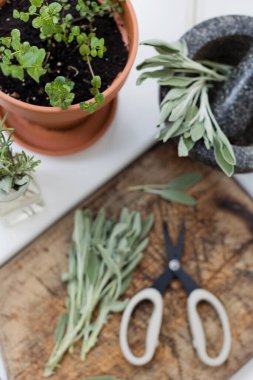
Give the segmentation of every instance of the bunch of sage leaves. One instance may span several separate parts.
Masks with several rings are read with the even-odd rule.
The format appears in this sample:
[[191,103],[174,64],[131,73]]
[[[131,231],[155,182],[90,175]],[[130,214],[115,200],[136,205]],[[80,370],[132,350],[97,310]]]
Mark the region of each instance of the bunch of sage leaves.
[[185,193],[185,189],[186,190],[190,188],[196,184],[202,179],[202,175],[197,172],[188,172],[174,178],[169,182],[165,184],[154,184],[138,185],[129,187],[129,191],[142,191],[148,193],[155,194],[159,196],[163,199],[172,202],[190,206],[194,206],[197,202],[195,198]]
[[139,212],[130,211],[125,208],[121,212],[119,220],[106,218],[105,212],[102,208],[95,218],[89,209],[83,211],[79,210],[75,212],[74,228],[69,256],[69,267],[68,272],[62,275],[62,279],[67,285],[68,296],[66,300],[66,310],[61,316],[55,331],[55,346],[45,368],[45,376],[51,376],[66,352],[72,351],[76,342],[82,341],[80,356],[83,361],[87,354],[95,344],[98,336],[110,313],[123,311],[128,301],[119,299],[131,283],[132,274],[142,257],[148,242],[147,235],[152,227],[154,218],[152,214],[143,220]]
[[179,137],[178,150],[178,156],[188,156],[189,152],[199,140],[203,140],[205,145],[206,149],[213,149],[216,161],[219,166],[227,176],[232,176],[234,172],[234,167],[236,163],[236,159],[231,145],[228,139],[220,127],[211,109],[209,98],[209,89],[214,83],[226,81],[231,72],[231,66],[210,61],[195,61],[189,58],[185,40],[170,44],[159,40],[150,40],[142,43],[143,45],[152,46],[159,54],[147,59],[137,67],[138,70],[159,68],[154,71],[146,71],[141,74],[137,81],[138,85],[148,78],[156,78],[161,86],[168,86],[169,90],[161,102],[161,112],[158,127],[166,121],[166,125],[161,130],[158,136],[159,140],[165,142],[172,138]]

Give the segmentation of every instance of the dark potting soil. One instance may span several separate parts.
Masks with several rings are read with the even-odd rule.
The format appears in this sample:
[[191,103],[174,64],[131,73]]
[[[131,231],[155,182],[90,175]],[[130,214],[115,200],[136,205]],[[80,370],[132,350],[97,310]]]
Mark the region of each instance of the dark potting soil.
[[[42,76],[39,85],[26,74],[24,81],[4,76],[0,69],[0,90],[18,99],[31,104],[46,106],[50,105],[46,94],[44,90],[45,84],[52,81],[58,76],[63,76],[72,80],[75,84],[74,91],[75,95],[74,104],[90,99],[92,97],[89,91],[90,85],[91,75],[86,63],[82,59],[74,44],[67,47],[62,43],[55,43],[49,48],[46,42],[40,40],[38,31],[32,27],[30,22],[28,23],[13,19],[12,14],[14,9],[26,11],[31,3],[27,0],[7,0],[5,6],[0,9],[0,37],[6,36],[10,35],[10,31],[15,28],[21,30],[21,41],[29,41],[31,45],[45,48],[46,52],[50,51],[50,57],[48,62],[52,71]],[[107,50],[103,59],[95,58],[92,61],[92,65],[95,75],[100,75],[102,79],[102,86],[101,91],[107,89],[118,74],[122,71],[126,64],[128,56],[128,51],[123,42],[121,34],[113,18],[107,15],[104,17],[97,17],[94,24],[97,36],[105,38],[105,43]],[[73,5],[73,9],[75,9],[76,0],[69,0]],[[75,16],[78,17],[75,10],[70,12]],[[78,24],[83,26],[84,21]]]

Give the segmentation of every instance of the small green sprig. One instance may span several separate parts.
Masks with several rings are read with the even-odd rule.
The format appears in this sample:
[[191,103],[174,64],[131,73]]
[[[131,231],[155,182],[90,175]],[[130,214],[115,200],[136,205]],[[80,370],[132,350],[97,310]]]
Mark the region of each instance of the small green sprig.
[[90,89],[91,94],[94,96],[94,101],[86,102],[82,102],[80,105],[81,109],[89,111],[91,113],[95,111],[98,106],[103,104],[104,102],[104,96],[101,92],[100,94],[101,83],[101,79],[100,76],[96,76],[94,75],[91,81],[91,85],[92,87]]
[[77,0],[77,3],[76,8],[80,14],[82,16],[87,19],[90,23],[94,22],[96,16],[98,15],[102,18],[107,12],[111,15],[114,13],[122,13],[123,9],[121,4],[126,0],[105,0],[102,2],[93,1],[81,0]]
[[126,0],[105,0],[101,5],[103,8],[104,12],[107,11],[109,11],[111,15],[114,13],[119,13],[119,14],[123,12],[122,3]]
[[72,91],[74,87],[74,82],[61,76],[58,76],[54,81],[46,84],[45,89],[46,92],[49,97],[50,102],[51,106],[58,107],[63,109],[67,109],[72,103],[74,99],[75,95]]
[[94,96],[94,101],[86,102],[81,102],[80,107],[83,110],[88,111],[91,113],[95,111],[97,107],[104,103],[104,95],[100,91],[102,85],[101,76],[95,75],[91,63],[92,59],[96,57],[102,59],[106,51],[105,42],[104,38],[100,38],[100,39],[96,37],[95,33],[91,33],[88,35],[85,33],[81,33],[76,36],[76,40],[79,46],[79,51],[85,62],[87,63],[92,77],[91,82],[90,93]]
[[[14,154],[11,147],[13,143],[12,135],[13,133],[13,129],[9,129],[4,127],[7,115],[3,119],[0,124],[0,195],[7,194],[12,190],[18,190],[20,186],[26,185],[35,169],[39,165],[40,161],[35,159],[33,156],[29,156],[23,151],[19,153]],[[8,133],[8,137],[5,137],[5,133]]]
[[190,206],[194,206],[196,203],[196,199],[189,195],[185,193],[185,189],[186,190],[192,187],[196,184],[202,179],[202,175],[197,172],[190,172],[179,176],[173,179],[168,183],[164,184],[153,184],[141,185],[133,186],[129,187],[129,191],[143,191],[147,193],[155,194],[166,200],[171,202],[178,203]]
[[104,38],[98,38],[95,33],[89,33],[88,35],[85,33],[81,33],[80,31],[76,30],[76,40],[78,44],[80,53],[83,58],[84,61],[89,62],[94,58],[97,57],[102,59],[106,51],[105,42]]
[[151,40],[143,43],[145,45],[154,47],[159,54],[146,60],[136,68],[140,70],[150,68],[159,68],[158,70],[152,71],[147,71],[141,74],[137,82],[138,85],[148,78],[156,78],[161,86],[169,86],[168,92],[161,103],[161,113],[158,128],[166,120],[166,125],[160,132],[158,137],[161,141],[165,142],[172,138],[179,137],[178,150],[179,156],[188,156],[189,152],[199,140],[203,140],[205,145],[206,149],[213,149],[216,161],[219,167],[229,176],[233,176],[236,159],[231,145],[228,139],[219,126],[213,113],[210,105],[209,96],[209,90],[213,83],[226,81],[231,71],[231,66],[208,61],[198,62],[191,59],[187,56],[187,47],[184,41],[172,44],[157,40]]
[[0,38],[0,66],[2,71],[5,76],[11,76],[18,79],[23,80],[25,71],[31,77],[39,84],[40,77],[46,73],[46,70],[43,66],[46,54],[45,50],[41,48],[35,46],[31,46],[29,42],[21,42],[20,30],[14,28],[11,33],[10,37],[4,37]]
[[80,356],[83,361],[87,354],[95,344],[101,330],[111,313],[123,312],[128,300],[119,300],[131,282],[133,271],[138,264],[148,243],[147,236],[153,224],[153,214],[143,220],[139,212],[133,212],[123,209],[118,220],[116,218],[110,219],[106,218],[104,210],[100,210],[95,218],[89,209],[84,211],[78,210],[75,214],[75,220],[71,246],[69,256],[69,270],[61,276],[67,284],[68,297],[66,301],[66,310],[60,318],[55,333],[55,345],[53,352],[46,365],[45,376],[51,376],[67,351],[72,352],[75,344],[81,340],[81,349]]
[[57,1],[61,3],[59,4],[61,4],[64,11],[68,11],[71,7],[71,4],[69,0],[59,0]]
[[58,42],[65,42],[67,45],[73,41],[76,35],[80,34],[80,27],[72,24],[73,20],[73,17],[71,13],[65,14],[65,11],[69,9],[70,5],[65,2],[61,1],[53,2],[49,4],[43,0],[29,0],[31,4],[27,12],[24,12],[16,10],[13,11],[13,17],[16,19],[20,19],[25,22],[29,22],[32,17],[32,25],[35,29],[39,29],[40,33],[40,38],[43,40],[47,39],[50,46],[52,38]]
[[36,29],[40,29],[40,35],[41,39],[44,39],[52,37],[62,33],[67,24],[72,20],[72,16],[70,15],[63,18],[61,16],[61,12],[63,8],[62,4],[59,2],[53,2],[49,4],[43,0],[29,0],[31,4],[27,12],[19,11],[15,9],[13,12],[13,18],[22,20],[24,22],[30,21],[30,18],[33,18],[32,22],[32,26]]
[[76,8],[80,15],[81,16],[88,20],[91,23],[93,23],[96,15],[103,16],[104,14],[103,10],[102,9],[102,5],[97,2],[97,1],[77,0],[77,3]]

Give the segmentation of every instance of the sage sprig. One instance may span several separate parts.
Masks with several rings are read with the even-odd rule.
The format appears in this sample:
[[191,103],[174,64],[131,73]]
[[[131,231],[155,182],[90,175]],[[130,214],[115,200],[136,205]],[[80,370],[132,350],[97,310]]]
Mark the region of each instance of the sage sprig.
[[138,79],[137,84],[140,84],[148,78],[156,78],[161,86],[170,86],[168,92],[161,102],[161,112],[158,127],[160,127],[166,120],[166,124],[159,134],[158,139],[165,142],[172,138],[179,137],[178,150],[179,156],[188,156],[189,152],[199,140],[203,140],[205,145],[206,149],[213,149],[216,161],[219,166],[227,176],[232,176],[234,172],[234,167],[236,163],[236,159],[231,145],[228,139],[221,129],[211,109],[209,98],[209,89],[214,83],[226,81],[231,71],[230,66],[214,62],[206,61],[194,61],[187,56],[187,44],[183,41],[172,44],[157,40],[150,40],[142,44],[154,47],[159,54],[147,59],[136,68],[140,70],[151,68],[158,68],[158,70],[143,72]]
[[190,172],[185,174],[184,174],[174,178],[169,183],[163,184],[153,184],[141,185],[133,186],[129,187],[129,191],[143,191],[147,193],[155,194],[166,200],[171,202],[178,203],[190,206],[194,206],[196,203],[196,199],[184,192],[196,184],[202,179],[202,175],[197,172]]
[[107,219],[104,210],[100,210],[96,218],[92,216],[91,210],[78,210],[75,215],[74,228],[69,256],[69,267],[68,272],[63,274],[62,279],[67,285],[68,296],[66,300],[66,310],[60,318],[55,333],[55,346],[45,368],[45,377],[52,375],[65,353],[72,350],[77,341],[82,341],[80,356],[83,361],[87,354],[94,345],[103,326],[106,322],[109,314],[123,311],[128,300],[119,300],[131,282],[133,271],[138,264],[148,243],[147,235],[153,224],[153,215],[148,216],[144,221],[139,213],[123,209],[118,221],[114,219]]

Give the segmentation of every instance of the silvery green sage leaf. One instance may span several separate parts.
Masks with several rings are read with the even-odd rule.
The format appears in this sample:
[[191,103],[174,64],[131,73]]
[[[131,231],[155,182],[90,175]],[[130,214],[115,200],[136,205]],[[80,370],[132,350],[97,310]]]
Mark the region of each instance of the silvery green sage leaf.
[[183,121],[183,117],[180,118],[179,118],[174,122],[173,122],[170,127],[167,131],[166,130],[163,136],[163,142],[165,142],[173,136],[175,136],[175,135],[182,125]]
[[160,54],[164,54],[169,53],[171,54],[180,52],[181,48],[181,44],[177,42],[175,43],[169,43],[159,40],[151,39],[153,40],[148,40],[141,43],[141,45],[151,46],[155,48]]
[[138,77],[136,84],[137,82],[137,85],[141,85],[146,79],[151,78],[164,78],[168,77],[168,70],[158,70],[156,71],[145,72],[143,73]]
[[232,176],[234,171],[233,169],[233,165],[228,162],[224,157],[224,151],[222,151],[222,147],[220,143],[220,141],[215,138],[214,138],[213,142],[215,158],[217,163],[219,166],[225,173],[228,177],[230,177]]
[[178,153],[179,157],[187,157],[189,152],[189,151],[185,142],[185,139],[181,136],[179,141],[178,148]]
[[196,78],[189,78],[177,76],[176,78],[175,76],[173,77],[159,79],[158,83],[162,86],[172,86],[180,88],[185,88],[196,80]]
[[190,206],[192,206],[196,204],[196,199],[195,199],[189,195],[188,195],[182,191],[178,190],[170,189],[169,188],[160,192],[160,196],[164,199],[169,201],[178,203]]
[[187,189],[197,184],[202,179],[202,175],[198,172],[188,172],[190,173],[185,173],[171,180],[167,185],[168,187],[178,189]]
[[203,122],[198,121],[193,124],[190,130],[190,132],[191,138],[193,142],[196,142],[202,138],[205,132],[205,128]]
[[197,172],[188,172],[190,173],[185,173],[179,176],[174,178],[169,182],[165,184],[156,184],[138,185],[129,187],[129,191],[144,191],[144,192],[157,195],[164,199],[169,201],[186,205],[191,206],[196,205],[196,200],[191,196],[187,194],[183,191],[192,187],[198,183],[202,179],[202,175]]

